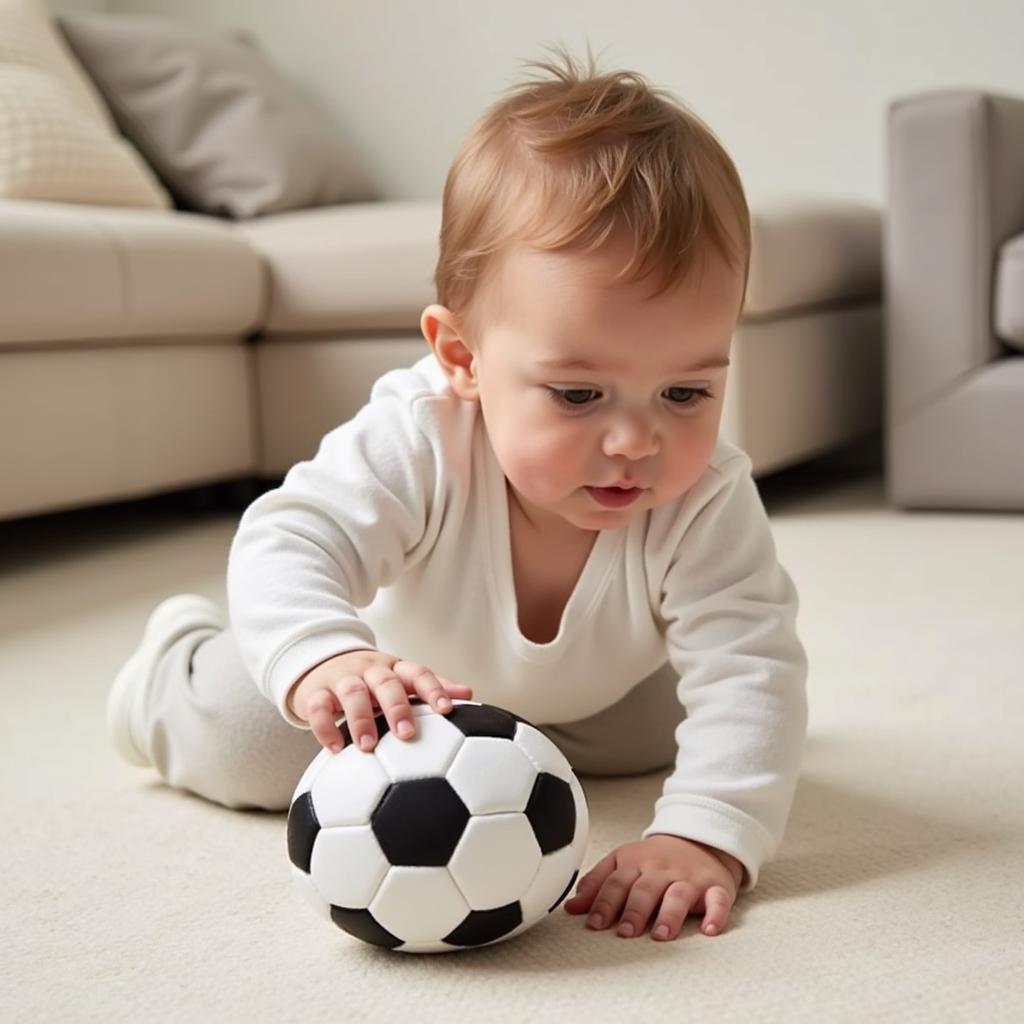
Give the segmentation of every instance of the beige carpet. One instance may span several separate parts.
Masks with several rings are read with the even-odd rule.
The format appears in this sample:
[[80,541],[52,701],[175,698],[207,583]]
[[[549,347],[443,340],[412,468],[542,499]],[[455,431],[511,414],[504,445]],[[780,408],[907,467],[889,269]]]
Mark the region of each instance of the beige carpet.
[[[232,812],[166,788],[149,772],[118,763],[104,739],[103,708],[108,685],[154,604],[173,591],[196,590],[222,601],[224,558],[238,513],[170,511],[137,506],[0,526],[0,683],[4,710],[0,738],[4,840],[0,849],[0,1019],[7,1021],[578,1021],[1024,1021],[1024,516],[903,513],[886,509],[877,478],[796,477],[764,485],[781,552],[802,593],[801,628],[811,656],[811,724],[804,771],[784,847],[719,938],[701,936],[692,917],[679,940],[666,944],[592,932],[560,910],[513,943],[443,957],[411,957],[361,945],[317,921],[290,886],[282,815]],[[626,780],[584,780],[594,822],[585,867],[644,827],[662,780],[657,776]]]

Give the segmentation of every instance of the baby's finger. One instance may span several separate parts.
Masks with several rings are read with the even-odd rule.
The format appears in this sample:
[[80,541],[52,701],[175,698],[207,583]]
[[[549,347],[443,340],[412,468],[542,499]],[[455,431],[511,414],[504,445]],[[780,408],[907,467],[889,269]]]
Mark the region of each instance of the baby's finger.
[[588,927],[595,929],[603,929],[607,927],[619,917],[628,894],[641,874],[638,867],[616,869],[608,876],[595,897],[586,923]]
[[393,670],[402,680],[412,685],[416,693],[436,711],[442,713],[449,712],[452,708],[451,701],[438,678],[428,669],[416,663],[402,660],[395,663]]
[[459,699],[471,699],[473,692],[472,688],[466,685],[457,683],[442,676],[437,677],[449,695]]
[[402,740],[410,740],[414,738],[415,732],[414,718],[405,684],[391,669],[381,665],[373,665],[364,671],[363,677],[390,725],[393,732]]
[[344,738],[335,722],[340,710],[335,695],[328,689],[324,688],[313,693],[309,700],[306,711],[306,718],[316,739],[324,746],[339,752],[344,747]]
[[667,883],[664,876],[642,873],[633,885],[628,893],[617,931],[617,935],[625,938],[636,937],[642,934],[656,907],[661,899]]
[[565,910],[572,914],[586,913],[600,887],[615,868],[615,858],[614,853],[609,853],[578,881],[576,894],[564,903]]
[[353,743],[360,749],[366,751],[372,750],[377,740],[377,732],[373,705],[367,685],[360,676],[350,675],[341,678],[335,685],[335,692],[340,702]]
[[692,884],[682,881],[674,881],[665,891],[655,923],[651,930],[651,938],[658,940],[670,940],[677,937],[691,908],[699,898],[699,892]]
[[726,926],[733,900],[728,890],[720,886],[712,886],[707,891],[704,898],[705,906],[705,915],[702,926],[703,933],[710,936],[721,933]]

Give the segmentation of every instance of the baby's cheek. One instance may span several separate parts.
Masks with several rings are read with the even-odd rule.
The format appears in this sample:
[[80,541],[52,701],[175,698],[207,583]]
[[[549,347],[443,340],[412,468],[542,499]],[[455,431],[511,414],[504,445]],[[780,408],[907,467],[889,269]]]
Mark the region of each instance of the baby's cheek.
[[703,431],[688,438],[682,443],[678,443],[675,450],[677,454],[670,466],[671,488],[680,494],[686,491],[699,479],[706,469],[714,453],[716,445],[716,436],[713,432]]
[[715,452],[716,437],[701,436],[697,435],[678,440],[673,446],[672,457],[663,468],[661,486],[657,488],[668,501],[685,493],[700,477],[707,468]]
[[539,499],[557,499],[568,489],[580,486],[580,465],[582,453],[578,446],[567,445],[542,436],[523,437],[510,457],[507,474],[515,486],[524,493]]

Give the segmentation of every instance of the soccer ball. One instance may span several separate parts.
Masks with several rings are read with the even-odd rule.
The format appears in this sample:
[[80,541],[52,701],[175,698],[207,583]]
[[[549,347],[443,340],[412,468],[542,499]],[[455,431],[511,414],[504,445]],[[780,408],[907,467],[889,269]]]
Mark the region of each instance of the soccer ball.
[[417,730],[411,742],[393,736],[383,713],[375,717],[379,739],[374,751],[364,752],[353,746],[346,724],[340,726],[347,744],[338,755],[322,749],[299,781],[288,813],[287,840],[293,876],[317,913],[357,939],[404,952],[445,952],[507,940],[525,931],[560,905],[575,883],[585,850],[589,820],[583,789],[562,752],[536,727],[502,708],[473,701],[454,700],[452,712],[442,716],[420,701],[411,703]]

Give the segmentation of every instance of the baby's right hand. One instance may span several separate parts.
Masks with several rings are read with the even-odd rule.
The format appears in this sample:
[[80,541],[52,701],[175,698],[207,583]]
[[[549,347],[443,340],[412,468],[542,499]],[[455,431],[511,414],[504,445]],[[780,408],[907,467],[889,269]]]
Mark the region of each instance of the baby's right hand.
[[392,731],[401,739],[412,739],[415,734],[415,723],[409,699],[410,694],[418,695],[439,713],[448,713],[452,710],[451,698],[472,699],[472,688],[436,676],[428,668],[375,650],[357,650],[337,655],[317,665],[296,683],[289,693],[288,705],[298,718],[307,721],[320,744],[337,752],[344,746],[344,739],[335,721],[340,714],[344,715],[354,743],[362,750],[371,751],[377,742],[374,703],[384,713]]

